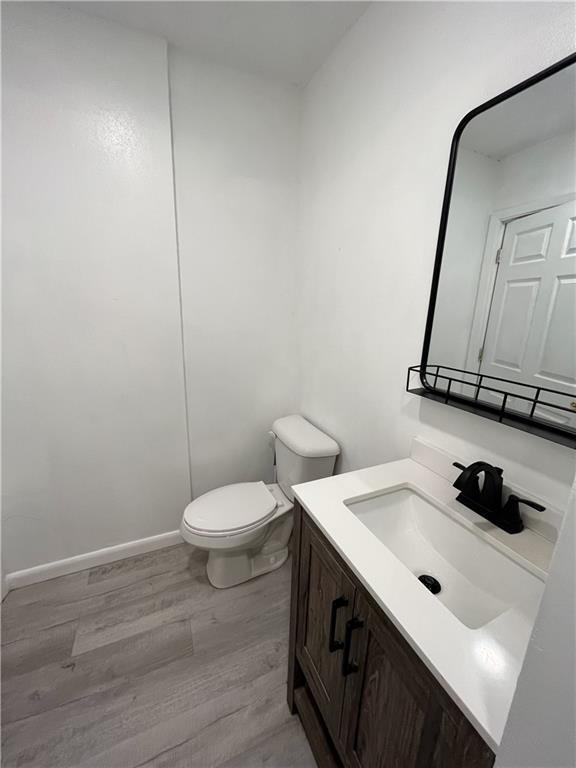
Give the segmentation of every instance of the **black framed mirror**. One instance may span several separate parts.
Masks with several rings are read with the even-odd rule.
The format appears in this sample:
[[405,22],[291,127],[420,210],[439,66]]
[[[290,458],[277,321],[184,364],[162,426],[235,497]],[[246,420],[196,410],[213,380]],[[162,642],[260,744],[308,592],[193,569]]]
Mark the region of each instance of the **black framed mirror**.
[[576,53],[470,111],[458,125],[452,141],[421,362],[408,371],[407,390],[416,394],[448,404],[576,448]]

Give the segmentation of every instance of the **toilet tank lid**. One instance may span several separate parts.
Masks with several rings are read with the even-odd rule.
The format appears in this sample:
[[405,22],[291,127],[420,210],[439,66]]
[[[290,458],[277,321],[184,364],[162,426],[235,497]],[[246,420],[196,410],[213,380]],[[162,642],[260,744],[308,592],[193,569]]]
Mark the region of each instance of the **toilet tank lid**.
[[338,443],[300,415],[290,415],[277,419],[273,424],[272,429],[280,441],[293,452],[303,457],[326,457],[338,455],[340,451]]

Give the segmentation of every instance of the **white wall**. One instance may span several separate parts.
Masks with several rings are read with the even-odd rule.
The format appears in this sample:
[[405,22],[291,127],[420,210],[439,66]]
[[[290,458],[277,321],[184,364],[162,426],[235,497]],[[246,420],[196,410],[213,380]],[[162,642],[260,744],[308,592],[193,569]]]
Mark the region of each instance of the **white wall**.
[[225,483],[263,479],[272,481],[272,454],[267,434],[274,419],[296,409],[296,360],[294,331],[295,281],[295,220],[297,193],[298,93],[294,88],[255,76],[197,61],[180,51],[170,49],[170,65],[178,221],[193,490],[195,496]]
[[573,490],[570,506],[554,556],[546,588],[512,706],[498,757],[498,768],[571,768],[576,765],[576,712],[575,691],[576,669],[576,623],[574,619],[574,606],[576,602],[576,569],[574,556],[576,548],[576,485]]
[[300,296],[301,396],[303,412],[338,438],[343,446],[341,469],[365,466],[408,454],[410,438],[418,432],[458,454],[501,462],[510,480],[538,492],[563,507],[574,472],[572,451],[546,441],[404,393],[407,366],[419,362],[450,143],[456,124],[470,109],[569,53],[573,47],[574,9],[563,3],[380,3],[372,5],[344,39],[306,89],[303,118]]
[[166,52],[165,42],[110,23],[50,5],[16,4],[3,4],[4,363],[3,538],[5,571],[9,572],[177,528],[189,495],[170,144]]
[[559,196],[576,193],[576,134],[571,133],[555,137],[527,148],[519,152],[507,156],[499,162],[498,182],[494,203],[496,211],[521,204],[546,202]]
[[[177,528],[191,494],[186,430],[166,42],[55,5],[4,5],[5,386],[3,539],[7,573]],[[294,238],[297,194],[299,95],[295,88],[198,61],[178,51],[170,51],[170,66],[192,485],[194,496],[226,482],[272,478],[272,453],[266,432],[275,418],[296,409],[297,383],[294,325],[295,281]]]
[[496,161],[474,151],[460,147],[458,156],[442,263],[442,270],[437,299],[429,356],[430,363],[437,363],[458,368],[465,368],[479,277],[490,216],[493,211],[498,165]]

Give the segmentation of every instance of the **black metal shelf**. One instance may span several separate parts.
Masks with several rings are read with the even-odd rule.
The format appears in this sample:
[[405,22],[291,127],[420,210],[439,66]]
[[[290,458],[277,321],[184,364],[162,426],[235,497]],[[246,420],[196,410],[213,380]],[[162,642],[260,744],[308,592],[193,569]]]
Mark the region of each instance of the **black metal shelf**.
[[[539,405],[560,412],[576,413],[572,395],[558,390],[527,384],[489,375],[436,364],[410,366],[407,373],[406,391],[415,395],[446,404],[507,425],[572,448],[576,448],[576,430],[534,415]],[[500,403],[492,404],[481,398],[483,392],[502,399]],[[526,411],[520,411],[510,406],[510,402],[516,400],[526,402]],[[417,374],[419,386],[412,386],[413,379]]]

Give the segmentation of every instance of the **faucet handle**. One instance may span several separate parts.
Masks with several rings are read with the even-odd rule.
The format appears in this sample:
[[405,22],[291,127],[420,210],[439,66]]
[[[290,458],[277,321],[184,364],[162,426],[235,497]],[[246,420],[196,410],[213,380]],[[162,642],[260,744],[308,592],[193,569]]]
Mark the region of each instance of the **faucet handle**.
[[510,494],[501,512],[500,519],[501,523],[500,526],[506,531],[513,534],[521,532],[524,528],[523,521],[519,511],[519,505],[524,504],[538,511],[544,511],[545,507],[538,503],[531,500],[519,498],[516,494]]
[[507,508],[510,503],[510,507],[514,506],[517,508],[519,504],[524,504],[540,512],[545,511],[546,507],[534,501],[526,499],[519,498],[516,494],[510,494],[508,498],[506,504]]

